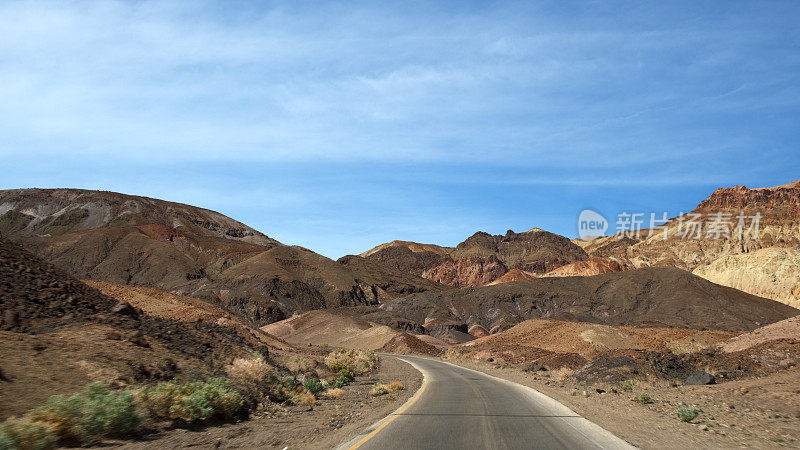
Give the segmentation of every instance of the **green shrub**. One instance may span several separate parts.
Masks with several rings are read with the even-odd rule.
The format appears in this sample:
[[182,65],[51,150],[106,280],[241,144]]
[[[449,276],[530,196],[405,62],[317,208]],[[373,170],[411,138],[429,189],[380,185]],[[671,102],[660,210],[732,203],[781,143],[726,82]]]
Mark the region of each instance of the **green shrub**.
[[289,375],[284,377],[280,380],[280,384],[281,384],[286,388],[292,390],[296,389],[300,384],[298,380],[293,376]]
[[635,401],[642,404],[648,404],[653,403],[652,397],[647,393],[645,392],[641,392],[643,393],[640,393],[634,397],[634,401]]
[[309,378],[303,384],[303,388],[307,390],[313,394],[316,394],[324,390],[325,388],[319,379]]
[[61,440],[68,442],[79,442],[84,445],[93,443],[104,435],[124,435],[130,432],[140,423],[141,419],[135,410],[131,393],[127,392],[115,393],[98,383],[91,383],[82,391],[67,397],[63,395],[54,395],[49,398],[46,405],[35,410],[30,417],[35,421],[51,424],[54,432]]
[[375,369],[378,364],[378,357],[373,351],[361,349],[340,349],[332,352],[326,356],[325,361],[326,365],[334,372],[339,372],[343,369],[347,369],[354,375],[362,375]]
[[623,391],[629,392],[633,391],[634,384],[633,380],[623,380],[625,381],[621,382],[621,387]]
[[143,391],[143,401],[154,416],[167,419],[180,419],[190,423],[215,417],[227,419],[242,406],[243,400],[240,394],[231,388],[227,380],[220,378],[210,378],[203,382],[199,381],[182,384],[174,380],[160,383]]
[[44,450],[54,448],[56,444],[57,440],[49,426],[45,424],[35,422],[25,418],[22,419],[10,418],[0,425],[0,450]]
[[686,422],[690,422],[698,417],[700,410],[697,408],[693,407],[679,406],[677,410],[677,415],[680,420]]

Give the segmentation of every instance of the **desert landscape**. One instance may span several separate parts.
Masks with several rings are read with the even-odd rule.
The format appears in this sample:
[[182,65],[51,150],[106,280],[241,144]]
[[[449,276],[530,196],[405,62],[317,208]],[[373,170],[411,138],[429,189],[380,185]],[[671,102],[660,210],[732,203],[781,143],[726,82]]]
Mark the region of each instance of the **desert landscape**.
[[800,448],[800,57],[800,1],[763,2],[660,2],[651,0],[338,2],[332,1],[4,0],[0,10],[0,450],[131,449],[422,450]]
[[[742,207],[763,212],[765,231],[758,240],[722,242],[640,241],[609,236],[586,244],[537,229],[498,236],[478,232],[454,248],[398,240],[334,261],[302,248],[287,246],[219,213],[165,201],[99,191],[25,189],[0,191],[2,249],[2,346],[0,393],[6,440],[35,429],[45,444],[184,447],[188,445],[333,447],[406,401],[422,383],[422,375],[406,363],[383,355],[419,355],[458,364],[530,386],[556,399],[634,445],[653,448],[672,445],[745,446],[796,445],[800,413],[800,315],[794,298],[785,294],[800,288],[800,279],[774,275],[771,281],[750,275],[765,253],[785,255],[797,244],[795,212],[800,206],[800,188],[793,184],[773,189],[717,189],[698,209]],[[127,426],[118,430],[109,424],[90,430],[61,403],[96,395],[126,404]],[[230,396],[232,404],[194,411],[180,401],[188,386]],[[795,270],[791,257],[772,256],[782,275]],[[402,389],[375,396],[376,387],[395,383]],[[176,406],[160,406],[169,387]],[[637,427],[626,426],[627,415],[637,413]],[[282,433],[285,427],[298,431],[293,438]]]

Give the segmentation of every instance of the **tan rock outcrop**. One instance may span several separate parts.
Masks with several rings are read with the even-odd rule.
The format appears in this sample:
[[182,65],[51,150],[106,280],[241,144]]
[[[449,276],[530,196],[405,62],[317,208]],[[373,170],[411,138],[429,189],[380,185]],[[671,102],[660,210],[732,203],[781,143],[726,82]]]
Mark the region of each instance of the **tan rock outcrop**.
[[796,248],[773,248],[761,249],[753,252],[727,255],[722,257],[709,264],[696,268],[693,273],[715,283],[735,288],[756,295],[776,300],[794,307],[800,307],[800,251]]

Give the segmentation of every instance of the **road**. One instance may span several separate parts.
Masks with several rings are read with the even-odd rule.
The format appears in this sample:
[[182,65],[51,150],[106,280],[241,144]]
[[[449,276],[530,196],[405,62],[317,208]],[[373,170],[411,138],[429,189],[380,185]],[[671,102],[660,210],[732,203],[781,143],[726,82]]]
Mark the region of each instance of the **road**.
[[346,449],[508,449],[535,448],[559,449],[633,448],[624,441],[578,415],[563,405],[531,388],[437,360],[411,356],[395,356],[410,363],[424,374],[424,382],[419,391],[402,407],[339,448]]

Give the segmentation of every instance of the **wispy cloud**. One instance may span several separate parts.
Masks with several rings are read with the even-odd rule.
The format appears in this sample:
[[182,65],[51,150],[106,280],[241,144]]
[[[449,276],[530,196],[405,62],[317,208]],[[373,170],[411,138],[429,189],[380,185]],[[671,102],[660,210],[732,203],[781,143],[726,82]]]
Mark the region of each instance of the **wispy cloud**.
[[[354,216],[363,215],[357,193],[372,190],[385,202],[409,191],[406,215],[436,186],[468,185],[477,198],[499,186],[563,189],[570,186],[626,187],[731,184],[754,174],[784,174],[797,169],[796,154],[800,60],[796,2],[777,2],[768,7],[714,2],[699,5],[587,2],[569,6],[560,2],[471,4],[467,2],[394,4],[305,2],[234,3],[210,1],[2,2],[0,14],[0,157],[18,169],[4,180],[6,187],[50,183],[115,186],[125,190],[147,178],[153,191],[185,197],[243,204],[273,192],[276,209],[296,208],[298,216],[321,208],[330,192],[353,196],[348,207]],[[234,191],[229,178],[214,186],[202,185],[214,165],[233,171],[248,167],[270,167],[268,176],[247,171],[245,182]],[[345,192],[315,177],[332,166],[332,175],[356,187]],[[436,192],[439,202],[462,212],[457,193]],[[109,166],[129,167],[108,178],[90,174],[110,171]],[[503,201],[475,222],[502,213]],[[385,172],[378,182],[353,173]],[[76,173],[55,175],[57,168],[75,165]],[[195,173],[171,181],[176,168]],[[436,210],[425,208],[434,226]],[[198,194],[223,189],[219,196]],[[383,208],[377,200],[369,208]]]

